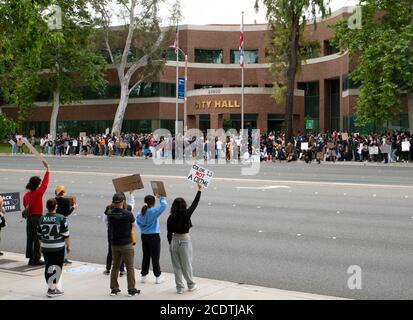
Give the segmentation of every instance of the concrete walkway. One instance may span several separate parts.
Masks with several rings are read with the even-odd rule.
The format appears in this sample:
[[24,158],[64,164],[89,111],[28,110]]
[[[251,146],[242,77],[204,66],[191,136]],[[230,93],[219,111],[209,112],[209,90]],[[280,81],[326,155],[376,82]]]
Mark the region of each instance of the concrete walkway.
[[[202,278],[195,278],[198,288],[195,292],[186,292],[180,295],[176,294],[173,274],[163,273],[164,283],[157,285],[152,274],[148,275],[148,282],[144,284],[139,283],[140,273],[136,269],[137,289],[142,290],[139,296],[131,298],[127,297],[126,276],[120,278],[121,293],[115,297],[110,297],[109,282],[109,276],[103,274],[104,266],[95,264],[80,262],[73,262],[73,264],[64,268],[62,282],[65,295],[55,299],[64,300],[102,300],[113,299],[118,300],[127,299],[150,300],[335,300],[340,298],[297,292],[261,287]],[[27,259],[21,254],[5,252],[4,256],[0,257],[0,300],[38,300],[47,299],[46,294],[47,289],[44,278],[44,267],[33,267],[27,266]]]

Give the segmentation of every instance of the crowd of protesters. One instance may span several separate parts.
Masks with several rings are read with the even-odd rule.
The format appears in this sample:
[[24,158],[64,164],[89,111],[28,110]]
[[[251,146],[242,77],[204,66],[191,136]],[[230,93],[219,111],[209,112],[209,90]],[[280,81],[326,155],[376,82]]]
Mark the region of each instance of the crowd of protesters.
[[[380,134],[373,133],[365,135],[336,132],[324,134],[298,134],[286,142],[285,134],[273,132],[261,135],[259,151],[251,147],[251,141],[249,141],[248,153],[259,154],[261,161],[293,161],[302,160],[308,163],[326,161],[367,161],[388,163],[413,161],[413,136],[408,132],[387,132]],[[155,152],[159,152],[158,157],[175,157],[176,142],[174,137],[167,138],[161,137],[157,139],[151,134],[122,133],[118,136],[107,134],[86,135],[74,138],[66,135],[60,135],[55,139],[51,139],[47,136],[42,137],[38,142],[44,154],[65,155],[79,155],[143,157],[148,158],[155,156]],[[215,137],[215,158],[230,160],[241,159],[240,150],[241,141],[239,135],[226,136],[226,142]],[[206,160],[212,157],[211,147],[212,145],[206,136],[186,140],[186,145],[191,148],[193,157],[200,155]],[[21,143],[15,137],[16,143],[15,150]],[[31,137],[30,142],[35,145],[36,139]]]

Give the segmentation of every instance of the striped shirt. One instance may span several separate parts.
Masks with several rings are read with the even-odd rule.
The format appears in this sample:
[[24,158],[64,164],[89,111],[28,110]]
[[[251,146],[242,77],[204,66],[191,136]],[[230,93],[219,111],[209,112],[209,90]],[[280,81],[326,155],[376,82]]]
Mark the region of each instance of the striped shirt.
[[53,252],[61,250],[65,247],[65,241],[69,236],[69,231],[67,222],[66,218],[62,215],[58,214],[52,214],[48,213],[40,218],[39,224],[37,228],[37,233],[41,242],[41,247],[43,251],[49,252]]

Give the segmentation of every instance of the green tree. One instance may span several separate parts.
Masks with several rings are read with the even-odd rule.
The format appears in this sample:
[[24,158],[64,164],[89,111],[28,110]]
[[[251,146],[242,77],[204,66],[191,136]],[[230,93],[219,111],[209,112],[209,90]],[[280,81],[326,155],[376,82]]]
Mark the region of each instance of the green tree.
[[[90,87],[96,89],[102,88],[106,82],[103,77],[105,61],[102,55],[96,52],[94,38],[96,23],[89,8],[91,1],[82,0],[31,1],[25,0],[19,1],[5,0],[5,6],[1,7],[8,20],[15,22],[11,26],[6,22],[1,28],[7,31],[2,35],[1,77],[2,90],[6,102],[19,106],[19,120],[25,120],[30,116],[40,91],[47,90],[53,94],[53,108],[50,123],[50,132],[54,138],[56,134],[56,124],[60,105],[77,101],[81,99],[81,86],[86,84]],[[62,27],[53,30],[48,28],[48,23],[54,16],[57,8],[61,9]]]
[[[119,16],[123,17],[124,26],[115,28],[111,27],[114,24],[112,8],[108,6],[106,1],[96,1],[95,6],[95,11],[99,13],[102,27],[102,40],[107,50],[112,66],[116,69],[118,78],[121,88],[120,98],[112,128],[112,134],[117,134],[121,132],[124,117],[130,96],[139,86],[144,81],[156,77],[161,71],[166,63],[163,57],[164,48],[171,44],[171,32],[165,32],[160,29],[159,7],[162,0],[117,0],[116,2]],[[175,22],[180,17],[180,8],[176,1],[172,9],[172,15],[171,19]]]
[[0,113],[0,141],[8,134],[13,134],[17,131],[18,125],[17,123],[12,120],[8,118],[2,113]]
[[[269,55],[269,59],[271,63],[271,70],[275,79],[274,86],[273,96],[278,103],[285,101],[286,111],[286,140],[289,141],[293,135],[293,118],[294,94],[296,74],[300,71],[301,64],[306,58],[306,53],[305,48],[311,45],[304,37],[304,29],[310,19],[316,28],[316,12],[320,12],[323,18],[331,13],[329,6],[330,0],[262,0],[266,10],[266,14],[269,24],[273,31],[273,35]],[[256,0],[255,7],[258,11],[261,0]]]
[[[356,69],[351,73],[351,78],[359,87],[360,92],[357,103],[356,117],[358,125],[364,125],[370,122],[380,123],[391,120],[402,110],[401,96],[413,91],[413,0],[364,0],[360,2],[362,21],[361,28],[350,28],[347,20],[340,21],[335,27],[335,42],[343,51],[348,50],[352,59],[358,63]],[[409,109],[410,117],[412,117],[412,113]],[[413,124],[409,123],[412,130]]]

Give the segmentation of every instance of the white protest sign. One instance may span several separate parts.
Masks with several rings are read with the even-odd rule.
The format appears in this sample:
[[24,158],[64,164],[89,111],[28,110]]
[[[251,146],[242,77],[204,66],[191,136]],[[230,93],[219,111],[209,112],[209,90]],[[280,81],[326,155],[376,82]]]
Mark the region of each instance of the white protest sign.
[[405,141],[403,142],[402,143],[402,152],[406,152],[410,151],[410,143],[409,141]]
[[16,144],[13,140],[9,140],[11,141],[8,141],[10,145],[15,146]]
[[77,140],[73,140],[72,145],[73,147],[77,147],[78,145],[78,141]]
[[369,147],[369,154],[372,155],[378,155],[379,153],[379,148],[376,146],[371,146],[373,147]]
[[39,161],[47,163],[47,162],[44,158],[26,138],[22,138],[22,140],[33,154],[39,159]]
[[196,183],[200,182],[207,189],[213,177],[214,173],[214,172],[211,171],[198,165],[194,164],[191,168],[189,175],[188,175],[187,179]]
[[308,150],[308,142],[302,142],[301,145],[301,150]]

